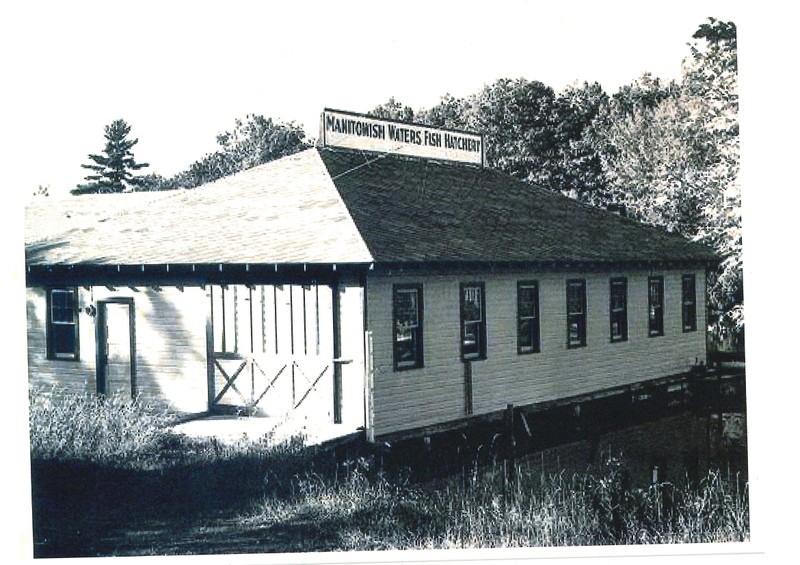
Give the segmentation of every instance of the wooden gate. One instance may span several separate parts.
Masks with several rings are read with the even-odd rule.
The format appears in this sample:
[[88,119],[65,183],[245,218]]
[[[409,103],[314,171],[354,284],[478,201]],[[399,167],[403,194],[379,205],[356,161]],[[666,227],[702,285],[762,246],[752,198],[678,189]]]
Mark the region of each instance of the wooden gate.
[[333,421],[334,394],[332,290],[329,286],[271,285],[229,285],[211,287],[211,322],[213,337],[213,368],[213,378],[209,378],[209,400],[211,410],[219,412],[232,411],[254,415],[281,416],[299,412],[318,421]]

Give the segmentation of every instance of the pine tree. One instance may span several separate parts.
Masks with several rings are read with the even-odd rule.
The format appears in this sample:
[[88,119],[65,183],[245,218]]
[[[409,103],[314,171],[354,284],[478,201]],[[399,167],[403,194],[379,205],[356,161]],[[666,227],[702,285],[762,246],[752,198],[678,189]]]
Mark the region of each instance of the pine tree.
[[138,139],[128,139],[131,127],[124,120],[118,119],[105,127],[106,146],[103,154],[90,154],[89,157],[95,164],[84,164],[80,166],[96,173],[84,177],[90,183],[79,186],[71,191],[74,194],[105,193],[116,193],[134,190],[141,184],[141,179],[134,176],[132,172],[149,166],[149,163],[136,163],[132,151],[133,146],[138,143]]

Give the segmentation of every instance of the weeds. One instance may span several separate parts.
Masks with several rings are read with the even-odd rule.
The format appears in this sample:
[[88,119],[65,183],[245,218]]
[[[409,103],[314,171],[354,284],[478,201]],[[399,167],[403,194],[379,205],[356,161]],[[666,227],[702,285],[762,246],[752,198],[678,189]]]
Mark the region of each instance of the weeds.
[[34,458],[46,459],[50,458],[82,460],[113,465],[123,464],[132,466],[152,464],[152,458],[158,451],[158,445],[167,436],[166,428],[175,418],[166,412],[147,405],[139,401],[131,401],[122,397],[67,393],[58,389],[46,390],[31,388],[29,392],[29,415],[31,454]]
[[[305,448],[300,438],[276,445],[271,438],[232,445],[188,438],[168,431],[174,417],[144,404],[111,397],[32,391],[30,415],[34,522],[38,556],[108,555],[121,552],[118,543],[139,543],[126,552],[141,555],[143,545],[173,552],[215,552],[217,547],[230,548],[230,539],[256,540],[258,551],[290,551],[526,547],[620,544],[648,544],[746,541],[749,537],[748,489],[738,478],[712,469],[703,479],[682,483],[635,484],[624,458],[608,456],[584,472],[550,469],[527,461],[477,460],[445,479],[417,481],[409,468],[388,472],[370,456],[336,462],[331,453]],[[188,545],[175,545],[176,530],[183,526]],[[153,535],[154,524],[162,524],[163,531]],[[200,535],[201,531],[218,531],[218,536]],[[236,545],[235,552],[247,552],[249,548]]]
[[366,465],[356,465],[343,477],[328,480],[318,475],[298,476],[295,496],[290,500],[270,498],[248,520],[266,528],[289,523],[315,524],[320,533],[338,532],[338,547],[348,550],[435,548],[479,548],[661,543],[698,543],[748,540],[749,534],[747,491],[739,488],[737,481],[723,478],[719,473],[710,472],[697,488],[679,488],[669,483],[633,488],[624,461],[618,458],[609,458],[596,470],[567,477],[563,472],[550,475],[537,474],[523,464],[516,469],[517,481],[505,483],[500,466],[474,476],[468,485],[453,480],[434,487],[428,484],[403,485],[381,473],[371,473]]

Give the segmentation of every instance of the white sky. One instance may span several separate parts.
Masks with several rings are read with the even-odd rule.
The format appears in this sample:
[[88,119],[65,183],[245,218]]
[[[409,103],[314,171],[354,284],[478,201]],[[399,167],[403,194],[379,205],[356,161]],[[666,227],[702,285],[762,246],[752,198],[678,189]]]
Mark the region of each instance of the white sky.
[[2,26],[2,51],[7,58],[3,123],[15,155],[1,173],[12,181],[6,185],[29,196],[41,183],[60,196],[84,180],[87,154],[103,151],[103,127],[119,117],[127,121],[139,143],[134,150],[137,160],[151,164],[145,171],[170,176],[216,148],[215,135],[233,127],[235,119],[253,113],[302,124],[310,136],[317,137],[319,114],[324,107],[365,112],[393,97],[415,109],[436,105],[441,95],[467,96],[502,77],[536,79],[558,90],[576,81],[599,81],[610,94],[647,71],[664,79],[677,78],[693,32],[711,16],[746,26],[737,2],[695,0],[682,3],[494,0],[490,1],[300,2],[156,2],[140,0],[136,2],[19,2],[11,6]]

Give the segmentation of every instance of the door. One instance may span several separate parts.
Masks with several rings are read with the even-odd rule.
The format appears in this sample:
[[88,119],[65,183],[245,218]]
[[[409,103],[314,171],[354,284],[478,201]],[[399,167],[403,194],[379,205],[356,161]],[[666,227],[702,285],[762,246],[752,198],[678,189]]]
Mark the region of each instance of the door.
[[97,392],[109,395],[120,395],[132,399],[136,394],[135,371],[134,299],[112,299],[98,302],[97,349]]

